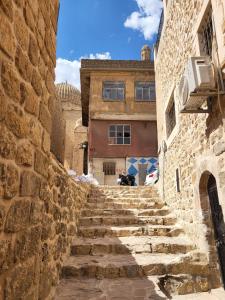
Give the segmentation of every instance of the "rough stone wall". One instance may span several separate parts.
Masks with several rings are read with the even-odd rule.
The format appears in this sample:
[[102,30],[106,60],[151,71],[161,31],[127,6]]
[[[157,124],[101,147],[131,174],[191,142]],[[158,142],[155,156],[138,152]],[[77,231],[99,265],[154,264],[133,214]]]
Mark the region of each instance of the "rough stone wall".
[[66,172],[50,154],[51,114],[55,99],[54,94],[55,43],[58,9],[58,0],[0,0],[0,163],[0,299],[8,300],[23,299],[52,299],[53,288],[57,282],[63,258],[69,250],[69,245],[76,230],[76,221],[81,207],[86,199],[89,187],[84,185],[78,185],[69,178]]
[[[188,57],[200,55],[200,51],[197,32],[207,5],[209,1],[197,0],[172,0],[168,2],[165,12],[165,22],[156,59],[157,109],[158,135],[159,147],[161,150],[159,157],[160,167],[160,178],[159,185],[161,193],[165,200],[173,209],[177,214],[186,231],[195,243],[203,250],[208,251],[206,240],[207,232],[211,230],[203,225],[203,216],[202,212],[203,200],[199,193],[199,187],[202,175],[206,172],[212,173],[216,177],[218,187],[219,199],[225,215],[225,132],[224,113],[225,109],[224,102],[224,97],[220,97],[220,101],[215,97],[213,100],[213,112],[209,114],[179,114],[179,107],[178,86],[186,64]],[[219,48],[219,56],[220,64],[224,69],[225,53],[225,12],[224,1],[218,0],[212,0],[212,5]],[[177,125],[168,139],[166,133],[165,111],[169,100],[173,90],[175,100]],[[179,169],[180,177],[181,193],[177,192],[176,187],[176,180],[175,176],[177,167]],[[164,155],[162,145],[164,139],[167,145],[167,150]]]

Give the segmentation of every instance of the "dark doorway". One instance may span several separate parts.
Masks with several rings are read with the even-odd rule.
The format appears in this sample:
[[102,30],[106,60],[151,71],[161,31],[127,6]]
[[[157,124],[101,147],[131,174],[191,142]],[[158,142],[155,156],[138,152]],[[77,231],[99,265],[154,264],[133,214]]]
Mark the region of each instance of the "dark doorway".
[[86,176],[88,173],[88,142],[82,143],[86,146],[83,147],[84,152],[83,155],[83,172]]
[[217,186],[215,178],[212,174],[209,177],[207,189],[208,189],[208,192],[210,204],[211,209],[212,219],[214,230],[214,232],[218,254],[219,261],[221,274],[224,287],[225,289],[225,225],[223,215],[222,208],[219,202],[218,194],[217,190]]

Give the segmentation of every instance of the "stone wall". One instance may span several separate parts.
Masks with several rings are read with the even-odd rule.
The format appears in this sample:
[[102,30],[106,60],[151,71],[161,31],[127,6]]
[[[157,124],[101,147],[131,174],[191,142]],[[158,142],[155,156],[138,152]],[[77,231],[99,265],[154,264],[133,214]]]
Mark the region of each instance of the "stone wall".
[[81,144],[87,141],[87,127],[82,126],[82,117],[81,106],[76,105],[70,103],[62,102],[63,108],[63,116],[66,122],[65,146],[65,160],[64,165],[66,169],[71,169],[75,170],[78,175],[83,175],[83,161],[84,151],[81,147]]
[[65,161],[65,150],[66,144],[65,146],[66,134],[66,122],[63,116],[63,112],[62,105],[60,98],[56,95],[55,99],[54,106],[51,113],[52,115],[52,122],[51,143],[51,152],[54,154],[58,161],[60,161],[63,165]]
[[23,299],[50,299],[57,281],[63,259],[68,252],[71,241],[76,229],[76,223],[80,210],[86,199],[89,190],[88,186],[77,184],[70,179],[63,168],[52,156],[50,152],[52,120],[51,114],[55,99],[54,75],[55,59],[55,39],[57,27],[58,5],[58,0],[0,0],[0,123],[0,299],[8,300]]
[[[225,113],[224,97],[213,97],[213,104],[212,113],[208,114],[179,114],[180,100],[178,96],[178,86],[186,64],[188,57],[193,56],[198,56],[201,54],[198,37],[198,30],[209,1],[197,0],[192,1],[186,0],[169,0],[165,12],[165,21],[156,59],[157,108],[158,138],[160,153],[159,157],[160,167],[160,177],[159,186],[161,194],[179,218],[186,231],[192,239],[194,243],[198,245],[201,250],[209,252],[208,244],[206,238],[212,231],[212,227],[204,226],[202,209],[207,198],[200,195],[199,188],[202,178],[210,173],[214,175],[217,181],[220,204],[221,204],[225,215],[225,146],[224,142],[225,134],[224,111]],[[224,1],[216,0],[212,0],[212,5],[219,50],[217,65],[224,70],[225,54],[225,12]],[[174,95],[176,111],[176,125],[171,135],[167,138],[165,115],[166,109],[173,91]],[[181,191],[177,193],[176,182],[176,169],[179,169]],[[163,152],[163,139],[166,143],[167,151]],[[210,209],[207,213],[210,219]]]

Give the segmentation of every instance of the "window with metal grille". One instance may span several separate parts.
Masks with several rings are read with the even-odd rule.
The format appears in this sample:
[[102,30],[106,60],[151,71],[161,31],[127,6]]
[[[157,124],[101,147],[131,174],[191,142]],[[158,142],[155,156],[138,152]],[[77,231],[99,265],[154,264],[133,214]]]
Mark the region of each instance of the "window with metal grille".
[[131,143],[131,126],[129,125],[110,125],[109,128],[108,143],[111,145],[130,145]]
[[212,8],[210,7],[204,17],[203,20],[202,24],[199,30],[200,41],[200,45],[201,51],[203,55],[207,55],[211,57],[212,57],[212,53],[213,35],[213,29],[212,12]]
[[172,97],[166,112],[166,117],[167,137],[169,137],[173,130],[176,125],[176,113],[175,108],[174,95],[172,95]]
[[137,101],[155,101],[156,97],[155,92],[155,83],[153,82],[136,82],[135,87],[135,96]]
[[124,100],[125,98],[125,83],[121,81],[116,82],[112,81],[107,81],[103,82],[103,99],[106,100]]
[[103,171],[105,175],[116,175],[116,163],[114,162],[104,162],[103,165]]

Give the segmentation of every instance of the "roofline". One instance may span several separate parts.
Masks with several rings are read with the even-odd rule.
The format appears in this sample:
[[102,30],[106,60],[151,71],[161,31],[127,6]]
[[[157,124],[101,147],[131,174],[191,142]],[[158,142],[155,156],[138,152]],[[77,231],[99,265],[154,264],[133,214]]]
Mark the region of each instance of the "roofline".
[[101,71],[108,70],[112,71],[116,70],[129,71],[133,70],[134,71],[138,70],[142,71],[146,70],[150,71],[153,70],[154,72],[154,63],[153,61],[133,60],[114,60],[86,59],[82,59],[81,62],[81,71],[86,70],[92,71],[96,70]]

